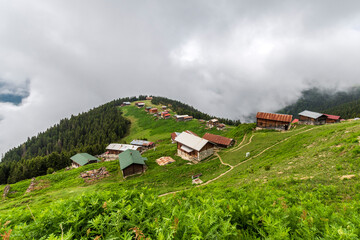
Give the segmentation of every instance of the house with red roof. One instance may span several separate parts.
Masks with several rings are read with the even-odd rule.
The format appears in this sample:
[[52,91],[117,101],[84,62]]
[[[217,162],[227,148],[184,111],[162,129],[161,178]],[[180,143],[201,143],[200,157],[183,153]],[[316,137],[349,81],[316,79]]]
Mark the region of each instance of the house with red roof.
[[257,125],[255,125],[259,128],[273,129],[282,130],[288,130],[291,122],[292,122],[292,115],[281,114],[258,112],[256,116],[257,120]]
[[234,144],[235,141],[232,139],[218,135],[207,133],[206,132],[202,139],[205,139],[212,143],[216,146],[218,147],[225,148],[229,147]]
[[325,114],[323,115],[327,116],[326,123],[339,123],[341,119],[341,118],[340,116]]

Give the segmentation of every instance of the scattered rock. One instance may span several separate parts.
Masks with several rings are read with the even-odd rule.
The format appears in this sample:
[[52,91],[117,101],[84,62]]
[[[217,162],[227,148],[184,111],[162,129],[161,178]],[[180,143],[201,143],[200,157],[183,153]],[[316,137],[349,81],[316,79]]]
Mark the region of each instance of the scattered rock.
[[80,177],[84,179],[85,181],[89,183],[90,182],[104,178],[110,176],[109,172],[106,169],[106,167],[101,167],[101,168],[88,171],[80,173]]
[[357,176],[355,175],[344,175],[340,177],[340,180],[348,179],[349,180]]
[[35,186],[37,185],[36,178],[32,178],[31,181],[31,182],[27,190],[26,189],[26,193],[28,193],[34,190]]
[[290,162],[288,163],[289,165],[293,163],[294,162]]
[[283,174],[283,172],[279,172],[276,174],[280,174],[278,175]]
[[10,190],[10,185],[8,185],[4,188],[3,199],[5,199]]

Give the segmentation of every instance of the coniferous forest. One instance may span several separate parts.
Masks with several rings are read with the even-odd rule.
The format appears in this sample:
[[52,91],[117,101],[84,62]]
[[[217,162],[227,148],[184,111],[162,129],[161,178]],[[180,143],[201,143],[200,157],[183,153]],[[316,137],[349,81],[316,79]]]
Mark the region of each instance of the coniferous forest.
[[123,117],[121,112],[118,107],[124,101],[134,101],[138,99],[137,97],[118,99],[84,113],[68,118],[63,119],[57,124],[36,136],[31,137],[24,143],[19,146],[12,149],[5,153],[0,164],[0,184],[9,183],[13,183],[21,180],[43,175],[52,170],[58,170],[70,165],[70,157],[78,152],[86,152],[94,155],[102,153],[107,144],[121,139],[127,132],[130,125],[130,121]]
[[278,111],[280,113],[290,114],[297,118],[298,114],[304,110],[308,110],[312,111],[341,116],[343,118],[352,118],[360,116],[360,89],[358,86],[347,91],[337,91],[325,90],[316,88],[312,88],[307,90],[302,91],[301,96],[296,102]]

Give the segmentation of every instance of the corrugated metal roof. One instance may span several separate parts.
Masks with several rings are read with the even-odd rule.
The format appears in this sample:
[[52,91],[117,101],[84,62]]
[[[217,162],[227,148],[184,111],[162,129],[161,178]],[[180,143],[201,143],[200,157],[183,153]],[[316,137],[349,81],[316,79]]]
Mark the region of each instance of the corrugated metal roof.
[[338,120],[342,117],[334,115],[324,114],[326,116],[330,119],[334,120]]
[[81,166],[82,166],[86,165],[89,161],[93,161],[95,160],[99,162],[99,161],[100,160],[95,157],[87,153],[79,153],[75,155],[70,158],[71,160],[75,162]]
[[142,157],[139,151],[133,150],[128,149],[128,150],[119,154],[119,160],[121,171],[132,164],[140,164],[145,165],[145,161],[148,159],[146,157]]
[[271,120],[285,122],[289,122],[289,124],[292,120],[292,115],[280,114],[270,113],[258,112],[256,116],[256,118]]
[[187,115],[174,115],[174,117],[179,118],[184,118],[189,116]]
[[180,143],[184,145],[197,151],[200,151],[208,142],[208,141],[204,139],[194,135],[190,134],[186,132],[183,132],[175,138],[175,141]]
[[106,150],[113,150],[122,151],[126,151],[127,149],[138,150],[139,146],[132,145],[128,144],[121,144],[111,143],[113,144],[109,144],[106,148]]
[[233,139],[232,139],[218,135],[208,133],[204,133],[206,134],[202,137],[205,139],[213,143],[223,145],[229,146],[232,143]]
[[129,144],[140,146],[148,146],[154,144],[154,143],[149,141],[143,140],[134,140]]
[[297,115],[301,116],[299,115],[311,118],[316,119],[324,115],[325,114],[310,111],[306,110],[302,112]]

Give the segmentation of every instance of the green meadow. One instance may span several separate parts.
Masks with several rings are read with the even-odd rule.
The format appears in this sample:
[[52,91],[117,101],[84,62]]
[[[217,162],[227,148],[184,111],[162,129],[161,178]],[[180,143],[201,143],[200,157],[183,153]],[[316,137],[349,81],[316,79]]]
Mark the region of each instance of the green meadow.
[[[118,161],[102,162],[67,171],[63,170],[36,178],[40,183],[35,191],[24,193],[32,180],[27,180],[12,184],[9,196],[0,202],[0,234],[10,234],[11,239],[360,239],[360,160],[360,147],[359,142],[360,124],[356,121],[320,126],[297,126],[286,132],[268,131],[253,131],[254,124],[244,124],[221,131],[206,128],[205,124],[195,119],[188,122],[177,122],[173,119],[164,120],[156,118],[135,106],[127,106],[120,109],[126,117],[132,122],[129,134],[118,142],[127,143],[134,139],[147,139],[156,143],[156,148],[148,151],[142,155],[148,158],[147,164],[148,168],[144,174],[123,179]],[[190,130],[201,136],[206,132],[232,137],[236,140],[236,145],[228,149],[219,150],[218,154],[223,162],[215,155],[197,164],[192,164],[176,156],[176,144],[171,144],[170,132]],[[101,167],[105,166],[110,173],[109,177],[87,184],[80,176],[81,172]],[[158,166],[154,160],[162,156],[171,156],[177,162],[164,166]],[[191,175],[202,173],[201,179],[206,184],[195,186],[191,182]],[[5,185],[1,185],[0,192],[4,189]],[[247,151],[251,155],[246,157]],[[148,106],[151,102],[145,101]]]

